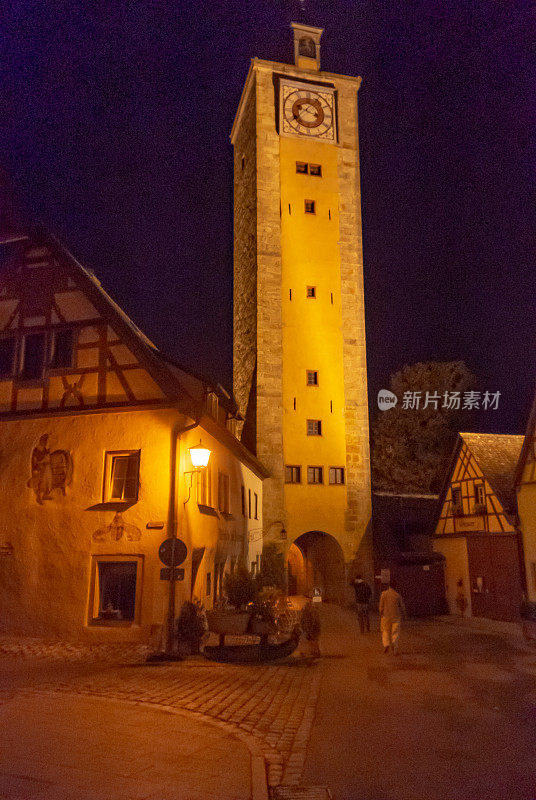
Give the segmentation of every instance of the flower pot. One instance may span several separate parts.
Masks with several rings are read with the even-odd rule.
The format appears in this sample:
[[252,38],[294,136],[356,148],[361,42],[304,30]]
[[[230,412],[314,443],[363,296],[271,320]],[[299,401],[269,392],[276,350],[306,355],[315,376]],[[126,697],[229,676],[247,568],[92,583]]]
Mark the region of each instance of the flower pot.
[[250,612],[246,612],[222,610],[207,611],[207,617],[208,627],[210,631],[220,634],[237,635],[244,635],[247,630],[250,618]]

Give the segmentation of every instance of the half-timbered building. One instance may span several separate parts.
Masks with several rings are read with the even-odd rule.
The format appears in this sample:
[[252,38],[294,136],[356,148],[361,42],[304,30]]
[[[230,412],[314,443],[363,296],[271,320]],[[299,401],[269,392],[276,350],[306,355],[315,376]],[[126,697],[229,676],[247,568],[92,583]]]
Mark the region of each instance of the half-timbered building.
[[509,620],[517,619],[523,589],[522,546],[520,534],[516,526],[516,501],[514,483],[515,470],[524,436],[510,435],[460,433],[447,479],[439,503],[440,512],[435,531],[434,548],[445,556],[447,595],[450,611],[457,614],[464,607],[467,615]]
[[536,397],[535,397],[528,423],[522,450],[516,472],[516,485],[519,525],[523,539],[525,562],[527,596],[529,600],[536,601]]
[[[95,275],[80,264],[56,239],[42,232],[27,232],[10,227],[0,246],[0,461],[2,478],[0,500],[0,625],[5,630],[96,641],[146,641],[166,619],[170,584],[163,578],[158,546],[168,537],[180,537],[187,549],[177,586],[177,609],[182,601],[196,595],[209,608],[221,592],[223,577],[241,559],[258,564],[262,539],[261,497],[264,468],[234,435],[238,409],[228,393],[166,359],[105,292]],[[200,443],[212,453],[207,467],[196,471],[189,450]]]

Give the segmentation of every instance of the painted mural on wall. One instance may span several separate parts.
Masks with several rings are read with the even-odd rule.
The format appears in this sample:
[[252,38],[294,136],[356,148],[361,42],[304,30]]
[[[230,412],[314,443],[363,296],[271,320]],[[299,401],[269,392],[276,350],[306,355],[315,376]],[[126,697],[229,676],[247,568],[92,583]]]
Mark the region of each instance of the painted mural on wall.
[[34,448],[31,457],[31,476],[27,483],[28,487],[34,490],[37,502],[42,505],[44,501],[54,499],[52,492],[57,489],[64,497],[66,488],[72,482],[73,466],[71,454],[65,450],[57,450],[51,451],[48,444],[49,434],[43,434]]
[[109,525],[95,531],[92,535],[93,540],[98,542],[107,541],[120,541],[123,537],[129,541],[139,541],[141,538],[141,530],[135,526],[124,521],[121,513],[117,512]]

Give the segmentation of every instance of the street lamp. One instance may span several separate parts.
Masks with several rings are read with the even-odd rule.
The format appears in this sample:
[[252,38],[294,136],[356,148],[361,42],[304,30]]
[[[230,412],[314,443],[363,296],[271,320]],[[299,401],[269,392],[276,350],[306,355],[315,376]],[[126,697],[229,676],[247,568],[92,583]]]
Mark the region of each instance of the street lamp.
[[203,447],[201,441],[200,441],[199,445],[189,448],[190,456],[192,464],[195,469],[205,468],[208,464],[211,453],[209,449]]
[[[170,572],[167,624],[167,636],[166,657],[171,658],[174,656],[173,650],[175,615],[176,580],[174,559],[172,561]],[[190,482],[188,498],[184,503],[184,507],[190,498],[193,480],[193,474],[198,472],[207,466],[212,451],[203,447],[200,440],[199,445],[189,448],[191,461],[194,468],[193,470],[185,471],[184,475],[190,475]],[[176,538],[176,532],[174,529],[172,533],[172,538]]]

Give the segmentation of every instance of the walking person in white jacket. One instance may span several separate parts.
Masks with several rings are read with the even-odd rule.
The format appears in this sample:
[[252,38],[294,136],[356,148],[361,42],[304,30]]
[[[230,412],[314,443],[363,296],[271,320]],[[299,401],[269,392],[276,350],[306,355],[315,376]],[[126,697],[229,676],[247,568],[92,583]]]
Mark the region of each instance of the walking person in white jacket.
[[406,612],[404,602],[402,597],[389,583],[383,592],[381,593],[379,602],[380,624],[384,653],[388,653],[390,648],[393,654],[397,654],[400,629],[402,620],[406,618]]

